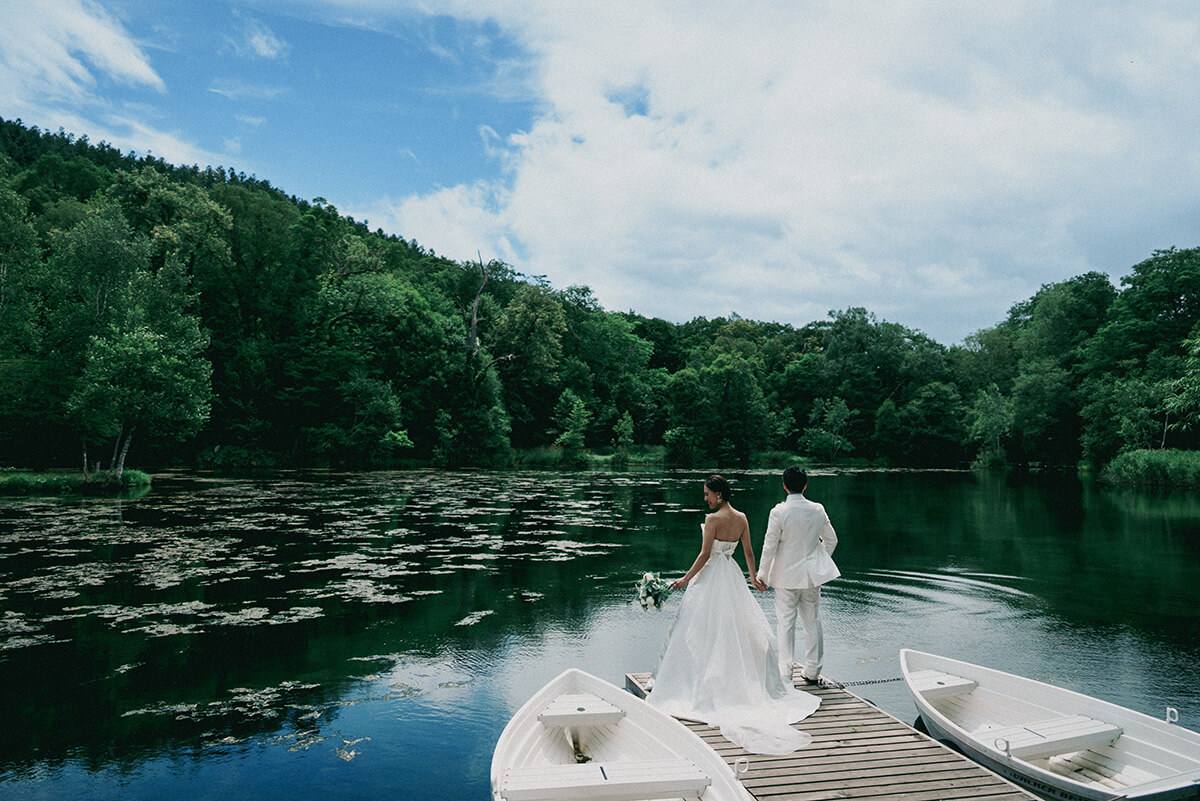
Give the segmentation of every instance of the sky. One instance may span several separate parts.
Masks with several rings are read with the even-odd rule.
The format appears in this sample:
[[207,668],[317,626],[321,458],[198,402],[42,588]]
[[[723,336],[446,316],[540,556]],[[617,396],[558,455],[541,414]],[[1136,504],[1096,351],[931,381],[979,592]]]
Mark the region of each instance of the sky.
[[555,288],[588,285],[604,308],[679,321],[730,315],[801,326],[854,306],[950,345],[996,324],[1043,285],[1098,270],[1116,282],[1157,250],[1200,245],[1200,7],[1189,0],[935,2],[918,0],[291,0],[0,0],[0,117],[184,164],[220,166],[255,176],[301,199],[324,198],[341,212],[455,260],[500,259],[525,275],[546,277]]

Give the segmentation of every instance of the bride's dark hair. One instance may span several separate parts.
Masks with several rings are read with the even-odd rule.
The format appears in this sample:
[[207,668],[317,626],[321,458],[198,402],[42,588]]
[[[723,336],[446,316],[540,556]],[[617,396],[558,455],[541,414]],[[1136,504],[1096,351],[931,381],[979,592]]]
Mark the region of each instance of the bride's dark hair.
[[705,481],[705,486],[713,492],[717,494],[723,502],[728,502],[731,494],[731,487],[728,481],[719,474],[712,474]]

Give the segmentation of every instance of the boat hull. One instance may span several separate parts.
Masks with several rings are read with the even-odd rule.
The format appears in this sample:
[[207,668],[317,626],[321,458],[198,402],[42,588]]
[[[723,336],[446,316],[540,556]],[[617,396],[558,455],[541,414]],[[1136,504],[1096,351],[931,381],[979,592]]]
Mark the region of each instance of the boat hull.
[[1200,798],[1200,734],[1089,696],[986,667],[905,649],[900,652],[903,677],[930,736],[949,744],[1001,776],[1041,796],[1056,801],[1109,801],[1120,798],[1141,801],[1169,801]]
[[1011,761],[995,759],[983,749],[975,747],[974,741],[967,738],[960,738],[957,733],[933,722],[934,715],[928,713],[917,704],[930,736],[958,750],[973,760],[1008,780],[1042,797],[1059,801],[1110,801],[1121,796],[1108,793],[1095,793],[1063,783],[1059,784],[1041,780],[1023,770],[1016,769]]
[[[569,669],[545,685],[518,709],[505,727],[494,750],[490,774],[493,801],[510,801],[504,790],[512,787],[513,773],[548,769],[562,773],[577,762],[576,753],[582,753],[587,761],[607,766],[606,775],[613,773],[610,766],[657,759],[661,764],[691,762],[711,781],[700,794],[705,801],[754,801],[723,759],[686,726],[623,689],[578,669]],[[575,698],[579,693],[594,697],[607,710],[620,709],[619,719],[589,719],[579,726],[555,725],[554,711],[564,697]],[[593,795],[586,791],[571,794],[572,799],[604,798],[602,788]]]

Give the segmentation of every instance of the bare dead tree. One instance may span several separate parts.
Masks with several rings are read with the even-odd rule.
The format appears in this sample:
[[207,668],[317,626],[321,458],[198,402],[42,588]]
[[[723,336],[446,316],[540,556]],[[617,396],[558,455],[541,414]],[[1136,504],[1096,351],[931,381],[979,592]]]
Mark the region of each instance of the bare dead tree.
[[480,346],[478,339],[479,310],[484,290],[489,278],[487,271],[482,262],[481,254],[477,252],[479,265],[481,270],[482,280],[475,296],[468,321],[468,327],[466,341],[466,349],[473,355],[479,352]]

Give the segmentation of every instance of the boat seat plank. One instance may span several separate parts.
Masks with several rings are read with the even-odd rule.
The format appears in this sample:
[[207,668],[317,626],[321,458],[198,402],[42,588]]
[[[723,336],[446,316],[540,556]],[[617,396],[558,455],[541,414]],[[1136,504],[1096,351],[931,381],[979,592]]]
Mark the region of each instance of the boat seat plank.
[[563,693],[551,701],[538,717],[546,727],[568,727],[595,726],[618,722],[625,714],[624,710],[590,693]]
[[947,696],[929,701],[937,710],[964,729],[970,731],[986,727],[1014,726],[1030,720],[1037,720],[1057,714],[1055,710],[1009,701],[1002,696],[989,692],[985,686],[968,693]]
[[912,688],[928,699],[934,699],[966,693],[974,689],[978,686],[976,681],[935,670],[928,669],[911,672],[910,677]]
[[1103,747],[1111,744],[1123,733],[1120,727],[1084,716],[1077,715],[1054,718],[1035,722],[983,731],[976,735],[986,744],[1004,750],[996,741],[1005,740],[1009,743],[1009,754],[1021,759],[1037,759],[1063,753]]
[[712,783],[710,777],[688,759],[655,760],[514,767],[505,771],[500,784],[500,796],[506,801],[571,801],[577,799],[595,799],[599,801],[638,801],[642,799],[697,797]]

